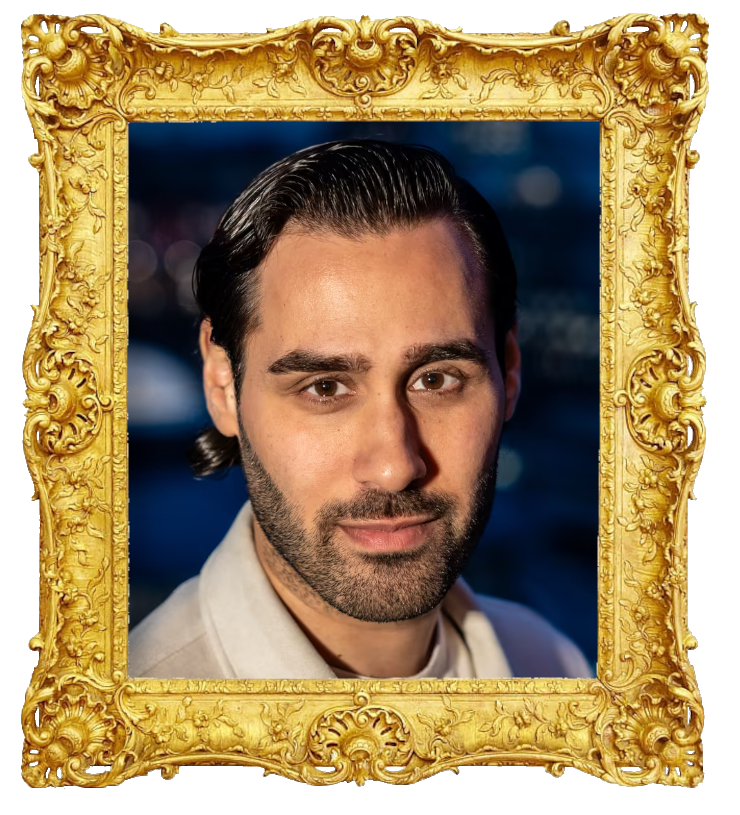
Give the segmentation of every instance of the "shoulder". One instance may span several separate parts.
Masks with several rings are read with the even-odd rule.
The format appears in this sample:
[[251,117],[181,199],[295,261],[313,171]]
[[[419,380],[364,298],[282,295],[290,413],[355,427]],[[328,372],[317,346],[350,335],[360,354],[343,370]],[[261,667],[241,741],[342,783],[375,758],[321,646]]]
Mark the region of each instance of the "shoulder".
[[200,609],[198,590],[199,578],[194,577],[180,585],[171,595],[132,630],[129,637],[129,675],[133,677],[178,678],[220,678],[220,671],[215,656],[210,648]]
[[528,607],[518,603],[488,596],[475,594],[475,599],[480,609],[491,623],[510,664],[513,677],[545,677],[592,678],[592,671],[582,652],[575,644],[540,615]]

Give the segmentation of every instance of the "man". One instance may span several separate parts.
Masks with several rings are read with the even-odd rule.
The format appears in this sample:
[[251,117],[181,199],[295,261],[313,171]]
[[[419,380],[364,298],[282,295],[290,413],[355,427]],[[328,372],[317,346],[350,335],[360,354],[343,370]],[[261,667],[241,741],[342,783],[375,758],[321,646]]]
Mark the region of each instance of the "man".
[[199,476],[242,464],[251,497],[199,575],[183,584],[130,634],[131,676],[229,678],[590,676],[588,665],[573,644],[532,611],[513,603],[474,595],[459,576],[479,540],[492,508],[501,429],[514,412],[520,389],[520,355],[516,339],[516,277],[509,250],[493,210],[441,155],[428,148],[356,139],[302,149],[260,174],[229,209],[196,265],[194,287],[203,317],[200,334],[205,398],[214,426],[198,438],[191,464]]

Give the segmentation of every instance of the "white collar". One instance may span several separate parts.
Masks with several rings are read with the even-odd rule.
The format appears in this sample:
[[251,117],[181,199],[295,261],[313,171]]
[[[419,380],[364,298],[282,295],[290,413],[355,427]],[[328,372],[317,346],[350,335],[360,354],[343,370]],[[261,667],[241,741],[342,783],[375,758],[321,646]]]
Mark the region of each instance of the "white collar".
[[[337,677],[302,631],[270,584],[256,553],[252,532],[252,505],[248,501],[240,511],[224,539],[207,560],[199,578],[199,599],[204,625],[224,676],[232,678],[289,679],[333,679]],[[506,657],[491,624],[479,607],[471,590],[462,579],[458,579],[444,600],[444,607],[459,629],[470,652],[476,677],[509,678],[512,674]]]

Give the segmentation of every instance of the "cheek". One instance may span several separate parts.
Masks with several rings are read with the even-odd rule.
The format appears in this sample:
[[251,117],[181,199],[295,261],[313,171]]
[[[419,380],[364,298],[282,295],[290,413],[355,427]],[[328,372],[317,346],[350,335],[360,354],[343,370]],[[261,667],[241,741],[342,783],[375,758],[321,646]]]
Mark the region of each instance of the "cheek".
[[270,475],[286,497],[311,512],[328,499],[344,496],[337,486],[342,480],[343,474],[351,473],[351,428],[338,424],[321,426],[296,412],[282,411],[279,399],[276,404],[265,403],[261,406],[252,401],[251,409],[242,410],[242,421],[253,448]]
[[478,476],[481,470],[492,462],[500,435],[503,413],[495,394],[491,392],[456,410],[451,410],[437,416],[425,417],[419,428],[424,444],[437,466],[441,482],[448,482],[450,487],[457,486],[463,489]]
[[351,477],[351,446],[348,442],[347,433],[340,429],[308,428],[294,429],[291,434],[286,434],[276,442],[276,450],[279,443],[279,457],[284,473],[284,482],[295,498],[307,509],[312,511],[328,500],[345,497],[348,490],[348,481]]

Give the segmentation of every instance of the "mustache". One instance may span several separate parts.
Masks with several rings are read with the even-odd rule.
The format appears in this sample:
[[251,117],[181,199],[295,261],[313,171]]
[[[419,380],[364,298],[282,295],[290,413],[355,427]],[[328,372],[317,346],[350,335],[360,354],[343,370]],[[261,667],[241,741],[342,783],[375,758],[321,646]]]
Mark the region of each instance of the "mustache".
[[455,510],[458,502],[446,493],[435,491],[424,491],[416,489],[399,492],[387,492],[380,490],[368,490],[349,501],[333,501],[323,507],[317,515],[318,526],[331,526],[342,520],[377,520],[409,517],[421,515],[430,515],[437,519]]

